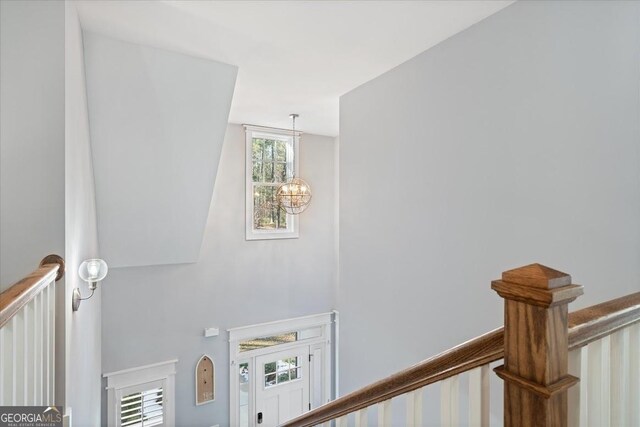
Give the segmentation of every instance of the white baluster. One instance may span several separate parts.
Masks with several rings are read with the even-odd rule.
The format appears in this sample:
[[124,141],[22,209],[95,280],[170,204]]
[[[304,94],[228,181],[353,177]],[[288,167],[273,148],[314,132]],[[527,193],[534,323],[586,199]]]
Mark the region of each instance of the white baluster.
[[633,404],[628,405],[628,415],[629,425],[634,426],[640,426],[640,403],[640,322],[637,322],[629,327],[629,346],[630,350],[628,356],[631,362],[630,364],[629,375],[630,382],[629,387],[629,402]]
[[383,427],[391,427],[391,404],[392,402],[390,398],[389,400],[382,402],[377,405],[378,415],[378,426]]
[[[568,373],[580,379],[579,383],[568,389],[568,427],[576,427],[585,426],[586,417],[581,419],[581,413],[583,409],[586,409],[586,401],[583,401],[584,405],[581,406],[581,394],[583,389],[586,390],[586,386],[587,376],[582,374],[583,362],[583,353],[586,354],[586,350],[584,346],[569,352],[569,366]],[[586,357],[585,359],[585,366],[586,364]]]
[[346,415],[336,419],[336,427],[348,427],[348,418]]
[[15,365],[14,368],[14,391],[15,395],[14,399],[15,405],[25,405],[25,386],[24,379],[27,366],[25,365],[24,354],[24,310],[20,309],[14,316],[12,320],[14,332],[14,343],[13,356]]
[[406,426],[421,426],[423,413],[422,412],[422,403],[423,389],[421,388],[408,393],[406,393],[407,405],[407,419]]
[[490,401],[489,364],[474,369],[469,372],[469,427],[489,427]]
[[42,388],[43,384],[42,377],[42,363],[43,359],[42,336],[42,301],[41,294],[38,294],[34,299],[34,309],[36,314],[35,319],[34,350],[34,377],[35,405],[42,405]]
[[356,410],[355,417],[355,427],[365,427],[368,425],[367,408],[364,408],[357,411]]
[[0,352],[2,352],[2,383],[0,384],[0,388],[2,388],[2,406],[8,406],[13,405],[15,376],[14,373],[15,359],[13,358],[14,348],[13,333],[14,335],[13,320],[5,324],[0,331],[2,331],[2,347],[0,347]]
[[581,348],[580,373],[580,427],[588,427],[588,402],[589,378],[588,347],[585,346]]
[[459,426],[459,380],[458,375],[454,376],[446,379],[441,382],[441,426]]
[[23,405],[29,405],[30,398],[29,391],[29,373],[31,366],[29,356],[29,348],[31,347],[31,343],[29,335],[30,322],[31,322],[29,310],[28,311],[29,304],[26,304],[21,310],[23,318],[22,339],[22,360],[23,374],[21,379],[23,392]]
[[27,381],[27,387],[26,387],[28,396],[27,401],[27,405],[36,405],[36,401],[35,397],[36,393],[35,384],[35,339],[36,321],[35,300],[31,300],[25,307],[25,316],[27,320],[27,327],[26,331],[28,344],[26,350],[26,360],[28,364]]
[[49,334],[50,326],[49,309],[50,305],[49,294],[49,290],[50,286],[47,286],[42,292],[43,308],[42,306],[43,324],[43,351],[44,355],[43,374],[43,404],[47,405],[51,404],[49,395],[50,385],[49,381],[50,377],[50,373],[49,369],[50,365],[50,349]]
[[12,346],[11,351],[12,369],[11,373],[12,381],[11,397],[12,406],[16,406],[18,403],[18,388],[17,383],[19,378],[17,362],[18,358],[18,351],[17,347],[18,337],[18,326],[17,324],[18,320],[16,316],[15,316],[10,319],[11,329],[11,340]]
[[49,404],[55,404],[55,332],[56,328],[55,313],[56,304],[55,279],[52,280],[48,287],[51,294],[50,297],[49,316],[50,320],[50,329],[49,336],[50,346],[49,350],[50,354],[50,400]]
[[629,389],[629,373],[630,367],[629,350],[629,328],[625,328],[612,334],[611,339],[611,352],[610,356],[611,366],[611,426],[624,426],[628,425],[627,412]]
[[610,383],[609,376],[610,362],[609,358],[610,350],[610,336],[606,337],[588,344],[588,371],[587,412],[587,425],[590,427],[600,427],[609,425],[610,419]]

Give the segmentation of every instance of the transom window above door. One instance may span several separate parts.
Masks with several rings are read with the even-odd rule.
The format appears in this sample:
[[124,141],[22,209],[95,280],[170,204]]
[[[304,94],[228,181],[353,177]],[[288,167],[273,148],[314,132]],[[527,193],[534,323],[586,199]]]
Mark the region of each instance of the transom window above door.
[[255,350],[266,348],[279,345],[293,343],[300,340],[306,340],[319,337],[322,335],[322,327],[313,327],[297,331],[287,332],[269,336],[257,337],[242,341],[239,344],[238,350],[240,353]]
[[294,170],[297,170],[299,133],[294,138],[290,131],[249,126],[245,126],[246,132],[246,240],[293,238],[298,238],[298,229],[297,218],[281,209],[277,201],[276,194],[279,186],[291,178]]

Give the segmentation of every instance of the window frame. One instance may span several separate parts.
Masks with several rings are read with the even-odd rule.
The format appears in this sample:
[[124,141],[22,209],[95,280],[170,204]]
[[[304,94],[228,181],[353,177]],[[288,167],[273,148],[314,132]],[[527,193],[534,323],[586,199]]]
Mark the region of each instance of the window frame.
[[[302,132],[296,131],[294,136],[290,130],[272,128],[249,125],[244,125],[245,129],[245,210],[246,214],[245,223],[245,236],[246,240],[294,239],[299,237],[299,219],[297,215],[286,214],[287,225],[287,229],[265,230],[257,230],[253,228],[254,206],[253,157],[253,138],[257,135],[263,137],[273,137],[279,139],[286,138],[292,147],[293,155],[293,168],[297,175],[299,175],[299,140]],[[276,187],[281,184],[273,183]],[[288,179],[291,175],[287,174]]]
[[143,391],[151,387],[161,387],[163,391],[163,427],[175,427],[175,378],[177,359],[109,373],[103,375],[107,380],[107,418],[109,426],[121,427],[121,399],[128,394]]

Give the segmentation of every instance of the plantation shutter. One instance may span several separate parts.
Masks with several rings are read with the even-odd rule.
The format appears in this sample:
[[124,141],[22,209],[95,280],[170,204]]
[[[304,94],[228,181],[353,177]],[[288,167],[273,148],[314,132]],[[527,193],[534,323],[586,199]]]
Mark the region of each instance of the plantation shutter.
[[120,427],[139,427],[164,426],[165,403],[163,389],[162,387],[155,384],[150,384],[141,391],[129,393],[122,397],[120,403]]

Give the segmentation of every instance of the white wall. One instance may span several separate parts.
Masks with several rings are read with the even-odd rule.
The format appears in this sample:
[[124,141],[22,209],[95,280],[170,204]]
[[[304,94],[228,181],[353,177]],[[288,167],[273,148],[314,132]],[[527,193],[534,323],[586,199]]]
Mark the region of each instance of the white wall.
[[36,268],[43,257],[51,253],[64,254],[64,4],[60,2],[39,1],[17,2],[1,1],[0,7],[0,290],[4,290]]
[[[228,397],[228,328],[329,311],[335,306],[333,285],[335,278],[334,237],[334,138],[303,134],[300,146],[300,173],[313,189],[312,205],[300,216],[300,239],[269,241],[245,241],[245,130],[240,125],[229,125],[227,129],[200,258],[195,264],[112,269],[103,286],[103,373],[175,358],[179,359],[176,378],[176,425],[208,427],[215,424],[229,425]],[[203,353],[210,354],[216,365],[216,402],[206,405],[195,407],[194,374],[195,364]],[[221,335],[214,338],[203,338],[204,327],[220,327]]]
[[89,32],[84,32],[84,46],[89,110],[94,163],[101,253],[112,267],[123,267],[194,262],[198,260],[236,78],[237,66],[142,45],[125,42]]
[[[77,16],[72,3],[44,1],[4,2],[0,3],[0,148],[0,244],[0,285],[4,289],[34,269],[45,254],[54,253],[62,255],[66,262],[65,280],[57,282],[58,320],[56,359],[57,378],[56,403],[73,407],[75,425],[91,426],[100,424],[100,293],[83,305],[84,310],[72,315],[70,305],[70,291],[80,284],[76,273],[78,264],[83,259],[97,254],[93,184],[88,133],[81,34]],[[65,353],[69,365],[65,371]]]
[[70,305],[73,288],[79,287],[84,298],[90,294],[86,283],[79,279],[77,272],[79,264],[85,259],[99,257],[96,218],[95,196],[84,68],[83,42],[80,24],[74,2],[65,2],[66,21],[65,26],[65,188],[65,257],[67,270],[64,309],[66,324],[66,405],[72,409],[73,426],[100,426],[101,394],[101,284],[91,299],[82,302],[79,311],[73,312]]
[[[338,307],[341,314],[340,383],[343,394],[502,324],[502,301],[489,286],[505,270],[536,261],[571,274],[575,282],[585,285],[585,295],[572,304],[573,309],[640,290],[640,2],[536,2],[520,1],[340,98],[340,264]],[[437,423],[438,388],[425,414],[430,422]]]

